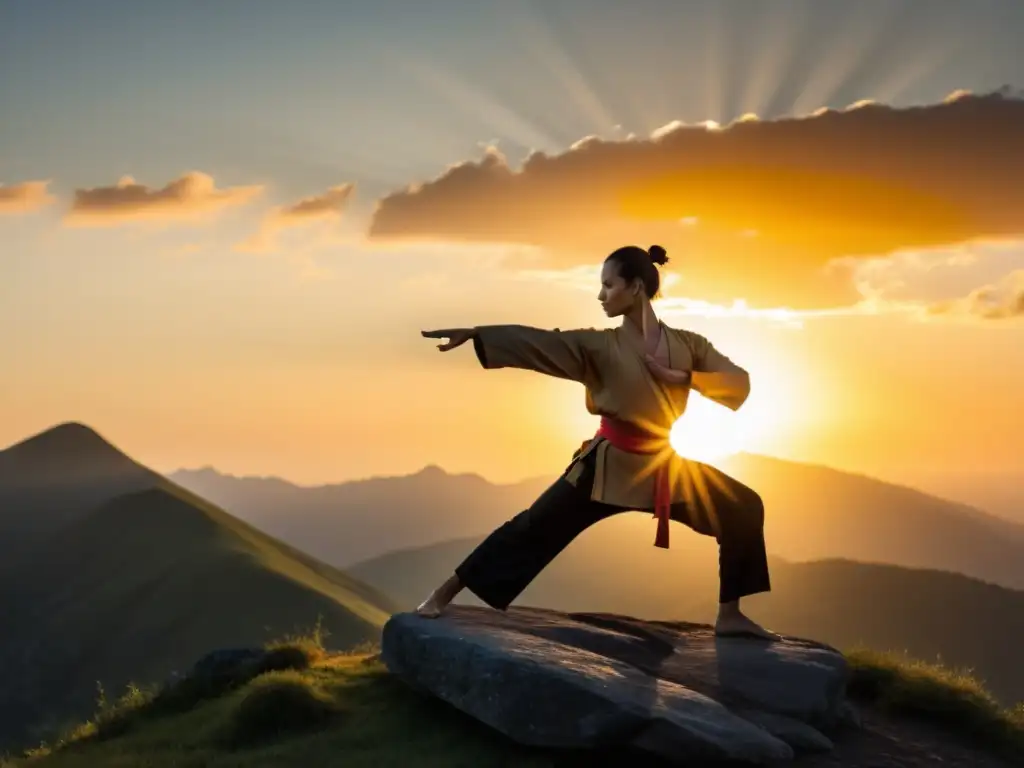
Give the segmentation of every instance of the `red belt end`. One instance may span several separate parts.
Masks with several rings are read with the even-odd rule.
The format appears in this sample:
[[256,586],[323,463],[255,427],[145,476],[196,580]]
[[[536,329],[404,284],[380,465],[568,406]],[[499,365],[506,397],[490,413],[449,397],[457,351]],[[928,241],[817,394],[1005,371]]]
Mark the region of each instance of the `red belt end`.
[[658,522],[658,526],[654,546],[660,548],[669,549],[669,531],[668,520],[661,518]]

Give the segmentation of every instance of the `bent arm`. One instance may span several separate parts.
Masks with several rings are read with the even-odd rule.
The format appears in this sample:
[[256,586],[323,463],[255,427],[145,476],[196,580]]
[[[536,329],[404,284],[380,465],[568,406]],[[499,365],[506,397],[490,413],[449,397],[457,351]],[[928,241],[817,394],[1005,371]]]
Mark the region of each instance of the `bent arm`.
[[748,372],[719,351],[703,336],[693,334],[691,338],[694,349],[694,367],[691,378],[691,386],[704,396],[734,411],[739,409],[747,399],[750,391],[750,378]]
[[593,354],[600,331],[588,329],[562,331],[541,329],[520,325],[491,325],[474,327],[473,341],[478,360],[484,369],[517,368],[584,383],[595,375]]

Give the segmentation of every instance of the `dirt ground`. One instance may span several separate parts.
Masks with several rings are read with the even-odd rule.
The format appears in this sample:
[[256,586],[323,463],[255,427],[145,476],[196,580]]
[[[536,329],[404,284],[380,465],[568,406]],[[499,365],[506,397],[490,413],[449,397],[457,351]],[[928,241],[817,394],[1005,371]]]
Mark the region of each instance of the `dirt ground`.
[[[807,754],[777,767],[808,768],[1024,768],[1024,763],[1001,759],[944,732],[940,728],[917,721],[893,717],[859,706],[863,727],[859,729],[848,727],[832,735],[836,747],[828,754]],[[586,755],[579,755],[554,763],[560,768],[605,768],[674,768],[679,764],[633,752],[610,754],[606,752],[597,757],[591,752]],[[720,762],[705,768],[726,768]]]
[[891,717],[860,706],[863,723],[863,730],[846,729],[834,735],[835,748],[830,754],[802,756],[792,763],[793,767],[808,768],[1022,768],[1007,760],[993,756],[965,743],[962,738],[953,737],[934,726],[907,719]]

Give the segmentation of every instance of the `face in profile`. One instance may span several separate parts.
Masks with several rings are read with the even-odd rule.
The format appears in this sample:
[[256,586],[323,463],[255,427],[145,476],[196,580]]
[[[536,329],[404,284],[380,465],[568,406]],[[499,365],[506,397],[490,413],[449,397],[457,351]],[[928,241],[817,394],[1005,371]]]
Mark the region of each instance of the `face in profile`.
[[609,260],[604,262],[601,274],[601,289],[598,296],[607,317],[617,317],[623,315],[633,308],[638,296],[638,287],[639,281],[626,282],[619,274],[617,264],[613,261]]

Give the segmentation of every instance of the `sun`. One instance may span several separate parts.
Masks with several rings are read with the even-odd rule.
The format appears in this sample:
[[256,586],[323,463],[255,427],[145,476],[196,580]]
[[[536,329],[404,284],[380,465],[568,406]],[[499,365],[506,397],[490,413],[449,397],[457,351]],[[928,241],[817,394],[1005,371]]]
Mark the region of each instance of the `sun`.
[[673,424],[669,436],[669,442],[674,451],[683,458],[708,463],[728,457],[742,450],[744,446],[745,431],[739,414],[696,393],[691,391],[684,414]]

